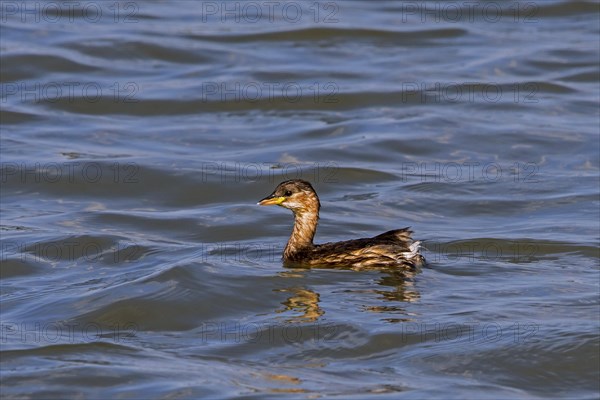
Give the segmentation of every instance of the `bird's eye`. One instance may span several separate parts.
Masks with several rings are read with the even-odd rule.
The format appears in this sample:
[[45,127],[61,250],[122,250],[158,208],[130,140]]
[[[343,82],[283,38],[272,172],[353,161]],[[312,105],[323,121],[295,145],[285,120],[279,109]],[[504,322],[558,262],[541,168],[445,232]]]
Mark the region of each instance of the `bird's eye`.
[[284,196],[288,197],[292,195],[292,192],[289,190],[287,190],[284,192]]

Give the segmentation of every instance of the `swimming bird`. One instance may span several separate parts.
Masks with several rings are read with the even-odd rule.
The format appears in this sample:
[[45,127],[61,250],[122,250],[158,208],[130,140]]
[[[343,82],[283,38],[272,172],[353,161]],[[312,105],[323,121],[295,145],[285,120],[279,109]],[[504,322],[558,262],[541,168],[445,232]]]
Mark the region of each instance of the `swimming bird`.
[[425,259],[420,253],[420,242],[411,238],[412,231],[407,228],[392,230],[370,238],[363,238],[339,242],[319,244],[315,245],[313,241],[316,232],[319,216],[320,202],[316,192],[309,182],[301,179],[282,181],[270,195],[259,201],[257,205],[277,205],[291,210],[294,215],[294,227],[283,253],[284,265],[297,266],[305,266],[336,267],[358,269],[385,267],[409,269],[413,270],[425,264]]

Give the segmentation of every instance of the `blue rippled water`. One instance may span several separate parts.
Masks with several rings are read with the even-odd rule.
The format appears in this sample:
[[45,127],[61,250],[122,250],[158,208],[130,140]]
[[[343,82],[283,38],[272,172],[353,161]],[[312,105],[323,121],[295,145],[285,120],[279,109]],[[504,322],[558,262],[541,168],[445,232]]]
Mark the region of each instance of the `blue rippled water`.
[[[599,397],[600,123],[599,106],[600,4],[596,1],[471,2],[387,1],[287,2],[4,1],[0,3],[1,237],[0,296],[1,394],[6,399],[127,398],[134,399],[245,398],[508,399],[594,399]],[[255,206],[280,180],[304,178],[314,183],[323,207],[316,242],[347,240],[409,225],[424,247],[428,265],[417,273],[284,268],[279,257],[291,230],[292,216],[288,211]]]

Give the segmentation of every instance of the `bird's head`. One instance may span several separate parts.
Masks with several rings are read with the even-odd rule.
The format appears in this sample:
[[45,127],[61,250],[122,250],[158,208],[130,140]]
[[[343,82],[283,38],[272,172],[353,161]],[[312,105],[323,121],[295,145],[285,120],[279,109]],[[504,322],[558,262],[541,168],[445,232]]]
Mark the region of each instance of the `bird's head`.
[[306,212],[318,212],[320,208],[320,204],[318,196],[310,183],[306,181],[297,179],[281,182],[270,195],[261,200],[257,205],[278,205],[291,210],[296,214],[302,214]]

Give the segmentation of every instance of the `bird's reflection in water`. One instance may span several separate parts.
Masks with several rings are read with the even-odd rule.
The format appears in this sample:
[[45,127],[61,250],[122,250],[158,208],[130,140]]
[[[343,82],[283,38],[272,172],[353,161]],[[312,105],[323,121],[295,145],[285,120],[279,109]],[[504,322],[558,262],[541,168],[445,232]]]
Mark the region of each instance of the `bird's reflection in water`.
[[286,301],[282,302],[284,308],[276,312],[285,312],[290,311],[300,313],[297,317],[287,320],[287,322],[313,322],[318,320],[325,312],[319,305],[320,297],[318,293],[308,288],[296,287],[290,287],[292,288],[281,289],[277,291],[291,293],[291,295]]
[[[376,280],[377,287],[359,290],[349,290],[345,293],[375,293],[379,299],[389,304],[365,305],[363,309],[369,312],[388,314],[394,314],[394,318],[383,318],[391,323],[411,321],[410,314],[399,304],[414,302],[419,299],[420,295],[414,285],[414,278],[418,271],[396,271],[382,270],[382,275]],[[276,291],[290,293],[289,297],[282,303],[283,307],[275,312],[281,313],[288,312],[300,313],[297,317],[286,320],[288,322],[316,322],[326,311],[320,307],[320,294],[314,290],[301,286],[294,286],[284,289],[280,289]],[[279,273],[281,277],[300,278],[304,276],[303,271],[287,271]]]
[[386,321],[393,323],[412,321],[410,314],[405,308],[397,304],[402,303],[407,303],[414,302],[421,298],[414,285],[414,277],[417,273],[410,271],[391,271],[380,277],[378,281],[378,285],[390,287],[392,290],[374,289],[372,291],[380,296],[379,298],[388,302],[397,302],[393,304],[365,306],[366,311],[385,314],[393,314],[395,317],[382,318]]
[[414,278],[417,273],[410,271],[391,271],[380,277],[378,281],[378,285],[390,287],[393,290],[380,290],[374,289],[373,291],[381,296],[381,298],[388,301],[413,302],[419,299],[420,295],[414,285]]

